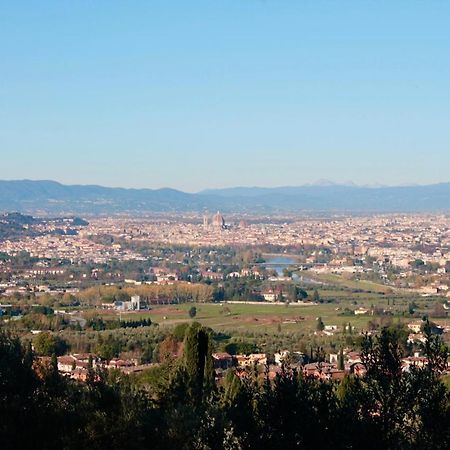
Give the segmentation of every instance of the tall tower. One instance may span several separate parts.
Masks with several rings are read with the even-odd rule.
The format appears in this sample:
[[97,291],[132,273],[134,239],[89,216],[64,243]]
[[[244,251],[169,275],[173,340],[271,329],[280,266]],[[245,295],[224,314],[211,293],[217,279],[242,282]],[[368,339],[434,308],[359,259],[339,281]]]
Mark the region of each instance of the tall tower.
[[206,230],[208,228],[209,224],[209,220],[207,215],[204,215],[203,218],[203,226]]
[[219,210],[213,217],[212,222],[212,226],[213,224],[214,228],[225,228],[225,221],[223,217],[220,213]]

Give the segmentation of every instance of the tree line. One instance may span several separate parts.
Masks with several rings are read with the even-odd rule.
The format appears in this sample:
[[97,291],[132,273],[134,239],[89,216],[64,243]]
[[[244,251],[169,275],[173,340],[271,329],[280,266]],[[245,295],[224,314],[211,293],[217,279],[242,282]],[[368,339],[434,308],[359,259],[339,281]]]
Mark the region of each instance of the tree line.
[[215,378],[212,355],[211,331],[195,323],[185,329],[181,357],[168,359],[154,374],[155,379],[144,388],[134,384],[132,378],[115,371],[106,372],[89,369],[87,382],[81,383],[59,376],[55,355],[45,362],[35,359],[30,345],[23,345],[15,336],[0,333],[0,430],[3,449],[21,448],[70,449],[85,446],[94,449],[208,449],[215,450],[244,449],[307,449],[324,448],[347,449],[447,449],[450,445],[450,396],[439,375],[447,366],[448,351],[439,339],[429,333],[423,349],[430,363],[424,367],[412,367],[407,372],[401,368],[402,349],[395,331],[383,328],[377,338],[366,336],[362,346],[362,359],[368,374],[360,378],[350,375],[339,383],[306,377],[297,369],[285,367],[272,379],[267,370],[262,373],[255,368],[240,372],[229,369],[219,383]]

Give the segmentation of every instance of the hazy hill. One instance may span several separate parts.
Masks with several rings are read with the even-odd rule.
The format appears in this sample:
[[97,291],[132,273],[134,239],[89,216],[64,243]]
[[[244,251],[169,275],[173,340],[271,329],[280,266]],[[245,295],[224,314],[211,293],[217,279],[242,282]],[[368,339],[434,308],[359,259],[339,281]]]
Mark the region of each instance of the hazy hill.
[[421,186],[395,187],[360,187],[352,185],[338,185],[330,183],[292,187],[265,188],[255,187],[241,187],[203,191],[196,194],[186,193],[169,188],[155,190],[143,189],[110,188],[93,185],[74,185],[70,186],[51,181],[40,181],[19,180],[15,181],[0,181],[0,211],[41,212],[52,214],[70,213],[89,214],[168,212],[199,211],[208,210],[263,212],[283,212],[303,210],[312,211],[373,212],[423,212],[450,211],[450,183]]
[[[86,220],[78,217],[69,217],[49,218],[45,219],[41,218],[35,218],[29,215],[24,215],[18,212],[0,214],[0,240],[20,238],[26,236],[36,236],[44,234],[69,234],[73,235],[78,233],[78,229],[89,224]],[[51,223],[54,226],[47,231],[44,232],[35,226]]]
[[334,184],[308,185],[293,187],[262,188],[258,187],[241,187],[201,191],[201,194],[229,200],[240,199],[247,203],[253,201],[259,205],[286,210],[297,209],[330,211],[375,212],[390,212],[394,211],[405,212],[450,211],[450,182],[432,185],[420,186],[390,187],[361,187],[353,185],[338,185]]
[[148,211],[168,211],[181,209],[192,210],[200,208],[196,201],[197,196],[170,189],[158,189],[160,190],[110,188],[94,185],[65,185],[52,181],[40,181],[18,180],[16,181],[0,181],[0,210],[7,211],[11,210],[32,212],[39,211],[54,213],[90,213],[94,214]]

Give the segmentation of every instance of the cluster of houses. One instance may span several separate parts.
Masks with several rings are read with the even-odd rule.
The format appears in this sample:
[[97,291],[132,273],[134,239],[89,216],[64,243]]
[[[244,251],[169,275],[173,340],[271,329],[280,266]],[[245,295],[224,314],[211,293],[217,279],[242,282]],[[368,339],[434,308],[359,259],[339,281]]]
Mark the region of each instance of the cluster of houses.
[[358,354],[351,352],[347,354],[347,361],[345,370],[338,370],[338,355],[330,355],[330,363],[325,362],[305,364],[306,356],[300,352],[295,352],[291,353],[287,349],[274,354],[273,360],[269,361],[267,355],[263,353],[244,355],[246,354],[231,355],[227,353],[213,353],[213,359],[217,377],[219,379],[223,376],[223,371],[233,367],[237,368],[237,373],[245,376],[245,369],[251,367],[263,367],[268,369],[269,378],[273,378],[282,371],[283,366],[287,365],[290,368],[294,368],[302,372],[307,376],[314,376],[323,379],[340,379],[352,371],[359,374],[363,368],[354,369],[356,363],[362,364]]
[[[407,324],[407,328],[409,329],[410,333],[408,336],[408,343],[422,343],[422,344],[426,342],[426,338],[424,332],[423,333],[424,321],[414,321]],[[450,333],[450,326],[442,326],[432,323],[430,329],[431,333],[435,335],[441,335],[444,333]]]
[[[282,372],[284,366],[301,372],[306,376],[314,377],[323,380],[342,380],[346,375],[351,374],[358,376],[363,376],[366,372],[366,368],[361,359],[361,355],[357,352],[351,351],[344,351],[342,363],[338,354],[330,354],[328,361],[305,363],[307,359],[305,355],[299,352],[292,353],[286,350],[275,353],[273,360],[269,362],[266,354],[235,355],[235,356],[225,353],[213,353],[213,358],[217,379],[220,380],[223,375],[223,371],[233,367],[237,369],[237,375],[246,376],[245,369],[251,367],[264,367],[267,371],[269,378],[273,379],[278,374]],[[406,357],[402,359],[402,370],[407,371],[414,366],[420,368],[426,366],[428,362],[427,358],[417,352],[412,356]]]
[[[226,279],[235,279],[245,277],[251,277],[257,279],[264,279],[264,275],[260,269],[256,267],[251,268],[245,268],[239,271],[229,273],[225,273],[221,271],[214,271],[209,268],[198,270],[198,275],[200,275],[202,279],[214,281],[222,281]],[[150,276],[151,280],[143,282],[130,279],[124,279],[125,283],[137,285],[148,284],[172,284],[175,282],[182,281],[182,279],[179,272],[163,267],[152,267],[150,270]]]
[[[248,375],[245,369],[254,367],[266,370],[270,379],[274,379],[283,370],[283,366],[301,372],[306,376],[313,377],[323,380],[342,380],[346,375],[351,374],[362,376],[367,372],[358,352],[348,351],[343,353],[343,359],[340,363],[338,354],[329,354],[329,361],[306,363],[307,357],[299,352],[291,352],[285,350],[275,353],[273,360],[269,360],[267,355],[263,353],[245,355],[245,354],[232,355],[225,352],[212,354],[217,381],[221,380],[225,371],[234,367],[238,375],[244,377]],[[158,364],[140,364],[134,359],[113,358],[108,361],[104,361],[92,354],[87,353],[83,354],[73,354],[57,357],[58,369],[60,373],[75,380],[84,381],[88,379],[90,369],[115,369],[127,374],[138,373],[156,366]],[[414,356],[402,358],[402,367],[405,372],[414,366],[422,369],[428,362],[427,358],[415,352]]]
[[[366,369],[358,352],[344,350],[342,354],[330,354],[327,361],[308,363],[308,358],[302,352],[291,352],[287,350],[282,350],[269,357],[266,353],[241,354],[233,355],[226,352],[213,353],[212,356],[217,380],[221,379],[225,370],[235,368],[238,374],[245,376],[247,368],[258,367],[267,371],[270,378],[274,378],[286,367],[300,371],[306,376],[310,376],[325,380],[341,380],[348,374],[354,374],[360,376],[365,375]],[[113,358],[107,362],[90,353],[66,355],[58,358],[58,370],[68,377],[82,381],[86,381],[90,369],[116,369],[128,374],[140,372],[153,367],[158,364],[140,364],[136,359],[127,359]],[[407,371],[413,366],[421,368],[428,364],[427,358],[417,352],[413,355],[402,359],[403,370]],[[420,342],[425,340],[422,321],[413,321],[407,325],[410,331],[409,342]],[[450,331],[437,325],[432,325],[432,333],[439,334]],[[139,298],[132,298],[131,302],[134,308],[139,305]]]
[[225,279],[233,279],[245,277],[251,277],[257,279],[264,279],[263,273],[258,268],[254,267],[252,268],[245,268],[239,271],[236,271],[225,274],[222,272],[215,272],[209,269],[200,271],[200,275],[201,275],[203,279],[207,279],[212,280],[221,281]]
[[88,377],[90,369],[117,369],[124,373],[128,374],[141,372],[154,366],[154,364],[139,364],[137,360],[133,359],[127,359],[113,358],[109,361],[105,361],[90,353],[85,353],[83,354],[72,354],[58,357],[57,360],[58,366],[58,370],[61,374],[80,381],[86,381]]

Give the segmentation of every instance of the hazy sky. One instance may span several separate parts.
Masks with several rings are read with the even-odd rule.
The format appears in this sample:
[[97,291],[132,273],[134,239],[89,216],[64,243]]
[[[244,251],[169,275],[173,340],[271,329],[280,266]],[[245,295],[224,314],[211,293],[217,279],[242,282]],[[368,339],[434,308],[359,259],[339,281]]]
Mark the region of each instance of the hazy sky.
[[367,183],[398,184],[450,181],[450,2],[446,0],[327,0],[163,0],[159,1],[67,0],[0,0],[0,179],[52,179],[68,183],[92,183],[115,186],[156,188],[166,186],[187,190],[238,185],[297,185],[321,179]]

